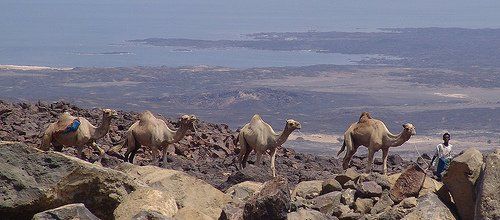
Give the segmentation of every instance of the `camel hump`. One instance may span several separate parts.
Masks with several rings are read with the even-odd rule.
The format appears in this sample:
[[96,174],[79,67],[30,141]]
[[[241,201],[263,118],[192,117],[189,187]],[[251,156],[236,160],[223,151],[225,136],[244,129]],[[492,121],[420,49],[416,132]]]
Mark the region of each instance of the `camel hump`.
[[358,123],[362,123],[366,122],[370,119],[372,119],[372,118],[369,112],[362,112],[359,119]]
[[155,119],[155,117],[149,110],[145,110],[147,111],[142,112],[139,117],[140,121],[149,121]]
[[263,121],[260,115],[256,114],[252,117],[251,122],[251,123],[256,122],[258,122]]

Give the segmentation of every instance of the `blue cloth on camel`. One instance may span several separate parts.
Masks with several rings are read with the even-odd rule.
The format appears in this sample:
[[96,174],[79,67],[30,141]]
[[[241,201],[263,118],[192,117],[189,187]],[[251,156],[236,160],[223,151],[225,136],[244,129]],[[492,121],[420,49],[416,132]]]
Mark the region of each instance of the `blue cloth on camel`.
[[78,119],[75,119],[71,125],[68,125],[63,133],[68,133],[77,131],[81,123],[80,122]]

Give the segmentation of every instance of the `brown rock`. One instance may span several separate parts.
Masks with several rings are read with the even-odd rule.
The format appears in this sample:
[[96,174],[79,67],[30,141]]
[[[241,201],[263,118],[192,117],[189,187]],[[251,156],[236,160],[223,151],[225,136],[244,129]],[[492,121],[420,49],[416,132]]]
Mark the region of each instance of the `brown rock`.
[[167,195],[167,194],[149,187],[145,187],[140,189],[139,189],[128,195],[124,197],[123,201],[121,203],[114,211],[115,219],[131,219],[135,216],[142,212],[152,212],[161,214],[162,216],[171,217],[177,213],[178,209],[175,200]]
[[390,196],[395,202],[399,202],[405,198],[410,197],[417,197],[420,191],[425,180],[426,175],[424,171],[417,165],[413,165],[406,169],[399,177],[396,181],[395,185],[390,191]]
[[355,208],[356,212],[363,214],[368,213],[369,213],[373,206],[373,200],[368,198],[358,198],[355,202]]
[[344,174],[340,174],[335,177],[335,181],[336,180],[342,185],[344,185],[347,181],[351,180],[356,181],[360,174],[355,170],[357,169],[352,168],[348,168],[345,172]]
[[474,214],[475,202],[476,198],[475,191],[475,184],[480,174],[483,163],[483,156],[476,148],[469,148],[464,151],[458,156],[453,159],[448,169],[443,178],[443,182],[451,193],[459,214],[462,219],[474,219]]
[[290,195],[287,180],[282,177],[277,177],[272,180],[265,183],[259,193],[251,197],[245,205],[244,210],[243,219],[286,219],[288,210],[290,209]]
[[335,191],[340,191],[342,190],[342,186],[339,182],[334,179],[326,179],[328,180],[324,180],[322,184],[322,188],[320,193],[321,195],[329,193]]
[[497,149],[496,152],[490,153],[486,158],[484,165],[484,170],[481,175],[476,184],[478,187],[477,191],[476,208],[475,219],[500,219],[500,149]]
[[312,220],[328,220],[333,219],[332,217],[324,214],[315,210],[299,209],[299,210],[287,214],[287,219],[290,220],[305,220],[303,219]]

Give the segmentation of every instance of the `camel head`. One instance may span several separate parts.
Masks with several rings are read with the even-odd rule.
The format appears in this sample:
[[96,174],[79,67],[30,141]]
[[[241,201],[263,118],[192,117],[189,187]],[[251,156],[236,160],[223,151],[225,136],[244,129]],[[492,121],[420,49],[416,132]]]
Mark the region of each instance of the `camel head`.
[[116,118],[118,116],[117,111],[110,109],[105,109],[101,110],[103,111],[103,116],[107,118]]
[[287,121],[286,119],[286,129],[288,129],[292,131],[296,129],[301,129],[301,124],[299,122],[292,119],[288,119]]
[[190,127],[191,131],[196,132],[196,130],[195,123],[199,121],[197,117],[194,115],[182,115],[179,121],[180,125],[182,126],[186,126]]
[[414,125],[410,123],[407,123],[402,125],[404,129],[404,132],[410,135],[411,137],[411,135],[415,135],[416,133],[416,129]]

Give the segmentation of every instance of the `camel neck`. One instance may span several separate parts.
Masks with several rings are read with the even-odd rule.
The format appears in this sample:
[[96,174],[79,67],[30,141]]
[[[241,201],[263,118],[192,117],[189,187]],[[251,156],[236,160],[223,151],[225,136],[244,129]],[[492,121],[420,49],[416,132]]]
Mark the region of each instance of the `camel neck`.
[[276,135],[276,146],[280,146],[287,140],[289,136],[292,132],[294,130],[288,129],[287,130],[286,126],[282,133]]
[[179,141],[184,137],[186,133],[189,128],[189,125],[187,124],[181,124],[181,126],[177,130],[172,133],[174,133],[172,142],[174,143]]
[[111,121],[111,118],[106,116],[103,113],[103,117],[102,122],[99,127],[96,128],[93,139],[96,140],[101,138],[105,136],[109,130]]
[[403,130],[403,131],[396,135],[392,134],[393,133],[388,132],[388,140],[390,144],[391,147],[395,147],[400,146],[404,143],[410,139],[410,135]]

